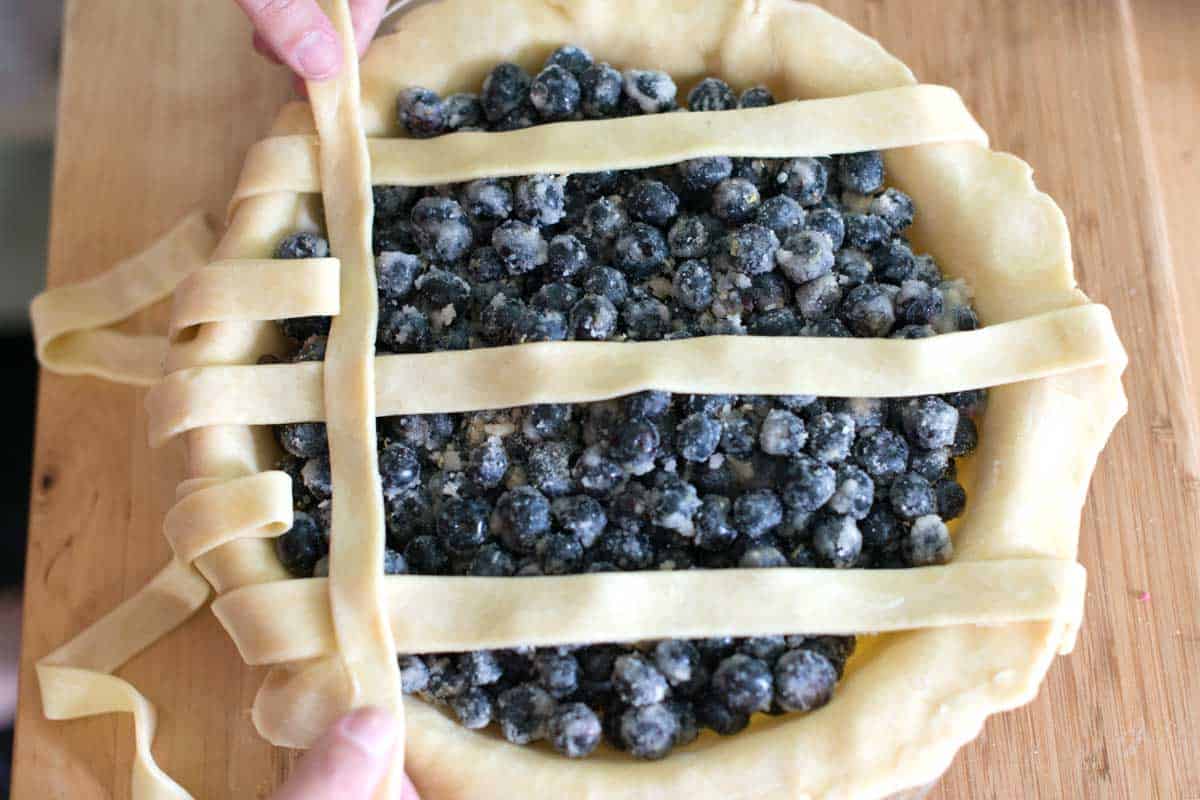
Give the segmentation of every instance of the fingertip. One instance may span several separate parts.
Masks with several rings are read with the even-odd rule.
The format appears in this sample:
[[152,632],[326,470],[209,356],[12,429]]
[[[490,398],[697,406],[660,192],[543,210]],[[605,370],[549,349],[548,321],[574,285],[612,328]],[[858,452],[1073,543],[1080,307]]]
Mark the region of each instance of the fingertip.
[[395,716],[382,709],[365,707],[349,713],[338,722],[338,730],[343,737],[360,747],[364,752],[373,757],[388,755],[394,746],[398,731],[398,724]]
[[315,29],[304,34],[297,44],[293,52],[293,68],[303,79],[316,81],[325,80],[336,74],[341,64],[341,47],[336,38],[328,31],[321,29]]

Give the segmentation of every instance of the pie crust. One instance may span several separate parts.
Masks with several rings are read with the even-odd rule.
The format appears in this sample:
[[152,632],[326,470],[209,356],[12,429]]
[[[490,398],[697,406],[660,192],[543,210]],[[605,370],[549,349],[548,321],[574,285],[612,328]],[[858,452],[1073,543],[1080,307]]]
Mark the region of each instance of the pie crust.
[[[154,711],[132,686],[108,674],[218,593],[213,607],[249,664],[274,664],[254,705],[254,724],[274,744],[304,747],[341,711],[369,701],[407,714],[405,768],[429,798],[590,797],[879,797],[934,780],[989,715],[1032,700],[1054,654],[1071,650],[1082,612],[1084,570],[1075,562],[1080,512],[1095,459],[1126,406],[1120,380],[1126,359],[1108,313],[1075,287],[1066,220],[1020,159],[988,150],[985,136],[951,89],[917,85],[910,71],[874,42],[817,7],[780,0],[502,0],[445,0],[408,11],[396,32],[376,41],[358,71],[310,88],[311,104],[290,104],[248,158],[224,235],[213,251],[207,226],[192,216],[152,249],[90,283],[47,292],[33,307],[39,355],[48,368],[153,386],[147,400],[153,439],[186,436],[190,477],[163,526],[176,557],[143,591],[38,664],[45,711],[53,719],[130,710],[137,724],[134,797],[188,797],[150,758]],[[586,575],[522,580],[381,575],[382,521],[374,443],[374,416],[602,399],[648,388],[694,392],[898,396],[991,386],[977,453],[963,468],[972,503],[954,530],[955,558],[946,566],[897,571],[737,570]],[[982,330],[909,341],[715,337],[663,343],[553,343],[451,353],[374,358],[375,301],[370,243],[370,182],[437,183],[489,176],[647,166],[714,154],[789,156],[884,149],[890,183],[913,196],[920,211],[911,240],[973,289]],[[830,704],[809,714],[758,720],[735,738],[702,737],[662,762],[643,763],[604,749],[581,763],[466,729],[414,697],[401,702],[394,654],[532,644],[795,632],[882,633],[863,640]],[[417,84],[444,94],[476,87],[492,64],[511,59],[530,69],[567,41],[619,66],[651,64],[686,87],[713,73],[738,86],[765,85],[786,102],[768,109],[655,116],[418,140],[396,139],[392,108],[398,90]],[[326,418],[339,497],[330,579],[289,580],[268,541],[292,524],[290,479],[271,470],[278,454],[268,424]],[[256,366],[259,356],[285,349],[272,318],[336,314],[325,363]],[[107,327],[177,287],[170,340],[126,336]],[[322,215],[337,258],[282,263],[269,258],[278,240],[298,229],[319,230]],[[340,31],[350,36],[345,0],[326,0]]]

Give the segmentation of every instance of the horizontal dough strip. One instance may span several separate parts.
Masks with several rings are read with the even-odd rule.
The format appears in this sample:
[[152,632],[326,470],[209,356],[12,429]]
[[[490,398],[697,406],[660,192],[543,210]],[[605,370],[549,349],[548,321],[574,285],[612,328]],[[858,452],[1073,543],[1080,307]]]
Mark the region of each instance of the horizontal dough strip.
[[[373,183],[421,186],[536,173],[577,173],[645,168],[701,157],[720,156],[779,158],[880,150],[943,142],[974,142],[986,146],[988,138],[952,88],[921,84],[833,98],[785,102],[769,107],[713,112],[689,112],[551,124],[503,133],[465,132],[428,139],[368,139]],[[251,147],[230,210],[246,197],[271,192],[317,193],[320,189],[316,136],[293,135],[268,138]]]
[[108,328],[170,295],[179,283],[207,262],[216,244],[215,234],[203,213],[193,212],[144,251],[125,260],[88,281],[49,290],[35,297],[30,307],[38,360],[47,368],[60,374],[91,375],[118,382],[145,386],[160,381],[168,342],[163,336],[126,334]]
[[202,323],[222,321],[255,321],[336,315],[340,308],[339,276],[340,266],[336,258],[290,259],[234,259],[212,263],[189,275],[175,291],[170,334],[173,339],[184,329]]
[[268,471],[211,485],[192,492],[178,501],[167,513],[164,522],[164,534],[178,558],[188,563],[221,545],[238,538],[273,538],[289,530],[293,521],[293,497],[291,476],[281,471]]
[[156,723],[154,708],[129,682],[109,674],[182,623],[206,602],[211,589],[202,576],[185,563],[174,559],[138,592],[64,645],[39,661],[37,671],[44,712],[48,719],[65,720],[116,712],[133,714],[135,741],[131,794],[132,798],[171,798],[175,800],[189,800],[192,796],[171,780],[155,763],[151,751]]
[[[873,633],[967,624],[991,625],[1068,618],[1079,613],[1087,575],[1081,565],[1066,560],[1024,559],[952,563],[946,566],[895,570],[842,570],[805,568],[701,570],[587,574],[557,577],[501,578],[398,576],[386,580],[390,623],[398,652],[448,652],[511,647],[739,635]],[[335,652],[326,578],[251,584],[214,600],[213,609],[250,665],[272,664],[318,657]]]
[[[386,415],[469,411],[553,402],[592,402],[650,389],[680,393],[803,394],[843,397],[887,397],[932,394],[1013,383],[1126,360],[1106,307],[1087,304],[979,329],[916,340],[785,337],[718,336],[655,342],[555,342],[414,355],[381,356],[376,359],[377,414]],[[151,441],[157,445],[178,434],[203,426],[276,424],[323,419],[322,364],[307,362],[298,364],[201,367],[174,372],[147,395]]]

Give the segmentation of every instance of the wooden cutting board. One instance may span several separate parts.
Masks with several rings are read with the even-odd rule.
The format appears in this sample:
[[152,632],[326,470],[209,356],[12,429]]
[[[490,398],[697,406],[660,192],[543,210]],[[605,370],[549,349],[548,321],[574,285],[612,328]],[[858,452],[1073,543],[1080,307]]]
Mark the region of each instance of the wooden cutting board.
[[[1051,798],[1200,797],[1200,667],[1197,408],[1187,376],[1200,368],[1200,281],[1188,267],[1200,248],[1200,163],[1194,142],[1200,123],[1200,5],[1191,0],[993,0],[826,0],[824,5],[882,42],[927,81],[955,86],[992,136],[993,146],[1016,153],[1036,167],[1038,184],[1064,207],[1073,231],[1077,277],[1093,298],[1111,306],[1132,361],[1125,381],[1132,408],[1101,459],[1083,521],[1081,559],[1091,574],[1085,623],[1076,652],[1057,661],[1034,703],[988,722],[978,740],[965,748],[931,796],[939,798]],[[287,77],[251,55],[248,29],[228,0],[91,0],[68,4],[48,283],[57,286],[91,276],[148,242],[196,205],[221,213],[248,145],[260,137],[289,90]],[[133,739],[128,718],[112,716],[64,724],[43,721],[32,663],[140,587],[168,557],[159,525],[183,469],[181,449],[148,450],[141,392],[93,380],[43,374],[38,413],[14,798],[126,798]],[[245,666],[211,614],[203,612],[122,670],[161,710],[156,752],[163,765],[199,798],[265,797],[292,758],[258,740],[247,714],[262,673]]]

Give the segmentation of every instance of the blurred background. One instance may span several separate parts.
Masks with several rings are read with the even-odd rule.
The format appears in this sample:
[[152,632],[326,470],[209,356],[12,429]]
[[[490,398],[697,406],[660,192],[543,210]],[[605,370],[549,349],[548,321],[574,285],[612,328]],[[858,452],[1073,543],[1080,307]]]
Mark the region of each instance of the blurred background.
[[0,797],[8,798],[19,640],[20,590],[24,564],[37,374],[27,312],[28,302],[44,285],[55,115],[55,94],[62,9],[61,0],[0,0],[0,240],[3,244],[3,257],[0,261],[0,378],[5,388],[5,404],[12,421],[3,440],[8,456],[0,462],[0,729]]

